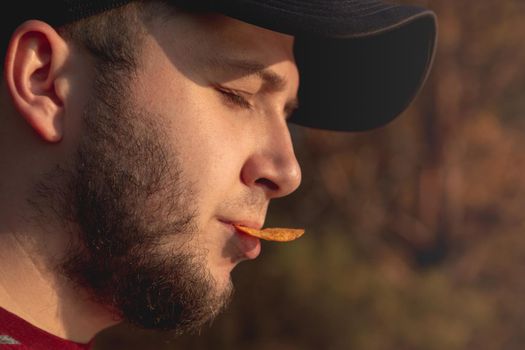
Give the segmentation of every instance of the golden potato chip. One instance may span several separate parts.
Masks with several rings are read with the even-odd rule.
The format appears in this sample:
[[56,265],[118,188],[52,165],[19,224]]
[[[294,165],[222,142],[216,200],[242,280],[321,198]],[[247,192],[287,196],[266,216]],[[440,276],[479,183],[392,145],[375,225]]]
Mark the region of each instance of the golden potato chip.
[[304,229],[275,228],[268,228],[261,230],[256,229],[235,224],[234,227],[243,232],[252,236],[269,241],[286,242],[294,240],[300,237],[305,233]]

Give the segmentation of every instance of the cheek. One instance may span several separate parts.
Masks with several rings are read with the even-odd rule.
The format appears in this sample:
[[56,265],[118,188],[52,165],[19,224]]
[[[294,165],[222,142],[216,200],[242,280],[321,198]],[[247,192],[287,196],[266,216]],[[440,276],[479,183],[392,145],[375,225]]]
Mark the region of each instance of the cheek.
[[230,197],[239,191],[241,169],[250,149],[249,138],[240,133],[244,116],[240,116],[223,105],[211,88],[199,85],[187,78],[175,69],[153,69],[145,75],[149,78],[141,79],[144,84],[137,84],[137,100],[155,119],[154,123],[160,123],[170,143],[169,148],[177,154],[185,178],[198,194],[196,200],[200,202],[201,210],[213,210],[212,206],[225,198]]
[[[169,138],[172,142],[171,147],[177,154],[185,177],[198,193],[199,206],[205,215],[214,210],[217,204],[239,191],[241,169],[249,148],[244,139],[238,135],[229,115],[225,115],[219,110],[210,104],[194,102],[190,103],[181,100],[177,105],[173,104],[167,110]],[[205,101],[204,97],[197,95],[193,96],[189,95],[186,101]]]

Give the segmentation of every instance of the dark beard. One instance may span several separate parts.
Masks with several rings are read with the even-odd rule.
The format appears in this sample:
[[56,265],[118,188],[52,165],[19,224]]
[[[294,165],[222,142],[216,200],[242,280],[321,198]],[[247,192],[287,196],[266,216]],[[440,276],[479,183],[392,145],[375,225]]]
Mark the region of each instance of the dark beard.
[[[93,100],[88,104],[83,117],[82,138],[72,167],[58,168],[37,186],[37,199],[32,202],[42,209],[42,203],[52,210],[64,228],[71,228],[71,245],[64,258],[58,264],[59,271],[77,286],[89,291],[95,301],[107,307],[118,317],[143,328],[175,331],[179,333],[196,330],[211,319],[227,304],[231,294],[231,285],[221,292],[206,266],[205,251],[191,244],[197,230],[195,223],[196,212],[192,200],[197,193],[192,193],[191,183],[184,181],[176,157],[168,146],[167,138],[154,120],[161,120],[138,110],[123,91],[124,83],[118,84],[113,79],[110,84],[98,79]],[[50,211],[40,210],[48,215]]]

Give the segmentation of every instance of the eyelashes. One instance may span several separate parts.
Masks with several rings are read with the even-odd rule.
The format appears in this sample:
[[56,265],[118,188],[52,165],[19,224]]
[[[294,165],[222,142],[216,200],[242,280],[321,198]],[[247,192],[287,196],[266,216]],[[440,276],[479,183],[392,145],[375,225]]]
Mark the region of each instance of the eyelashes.
[[[214,85],[213,87],[219,95],[224,104],[231,108],[252,111],[256,109],[251,100],[255,95],[244,91],[240,91],[232,89],[219,85]],[[296,98],[287,103],[284,108],[283,113],[287,123],[292,116],[294,112],[298,109],[298,103]]]
[[236,107],[244,109],[252,109],[253,107],[252,105],[241,93],[234,90],[227,89],[223,87],[216,87],[216,89],[222,97],[225,102],[229,105]]

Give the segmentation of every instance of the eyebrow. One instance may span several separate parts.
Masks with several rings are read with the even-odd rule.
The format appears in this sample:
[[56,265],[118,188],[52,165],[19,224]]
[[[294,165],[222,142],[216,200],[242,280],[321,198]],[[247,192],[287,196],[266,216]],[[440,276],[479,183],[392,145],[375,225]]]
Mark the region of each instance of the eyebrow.
[[[236,59],[225,57],[214,56],[207,59],[209,66],[213,69],[220,69],[223,71],[242,74],[244,76],[255,76],[262,80],[264,84],[264,90],[272,92],[278,92],[284,90],[287,83],[286,79],[264,65],[257,61],[242,59]],[[284,108],[287,118],[289,118],[294,111],[299,108],[299,102],[297,96],[287,102]]]

